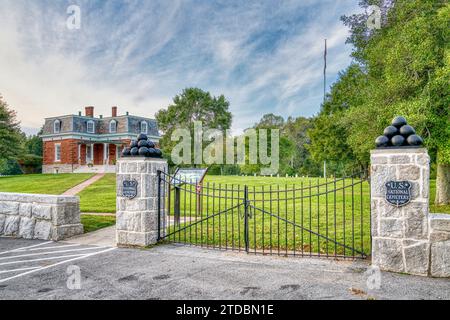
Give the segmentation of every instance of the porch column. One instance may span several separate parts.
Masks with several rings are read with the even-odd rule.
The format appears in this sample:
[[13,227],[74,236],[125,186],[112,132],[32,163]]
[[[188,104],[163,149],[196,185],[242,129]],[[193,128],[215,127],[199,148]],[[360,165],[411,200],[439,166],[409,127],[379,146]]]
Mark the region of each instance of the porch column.
[[103,146],[103,154],[104,152],[103,164],[108,164],[109,151],[108,144],[109,143],[104,143]]

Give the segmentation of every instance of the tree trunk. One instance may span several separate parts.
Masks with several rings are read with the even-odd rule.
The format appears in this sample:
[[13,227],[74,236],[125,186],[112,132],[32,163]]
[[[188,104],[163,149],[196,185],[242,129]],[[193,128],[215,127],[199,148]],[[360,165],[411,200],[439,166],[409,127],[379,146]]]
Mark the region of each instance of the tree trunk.
[[450,164],[439,164],[438,162],[437,168],[436,191],[435,205],[446,205],[450,204]]

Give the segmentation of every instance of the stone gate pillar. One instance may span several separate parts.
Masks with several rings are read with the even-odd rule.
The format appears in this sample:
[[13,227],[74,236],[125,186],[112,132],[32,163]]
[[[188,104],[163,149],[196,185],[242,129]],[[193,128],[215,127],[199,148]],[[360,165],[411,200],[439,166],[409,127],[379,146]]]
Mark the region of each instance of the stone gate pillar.
[[387,271],[402,272],[427,276],[429,268],[429,257],[430,247],[428,235],[429,176],[430,172],[429,163],[430,159],[426,149],[422,148],[389,148],[372,150],[371,155],[371,212],[372,234],[372,263]]
[[158,212],[157,208],[158,202],[158,179],[157,174],[158,170],[168,173],[168,168],[167,161],[163,159],[142,157],[124,157],[119,159],[116,166],[117,180],[117,186],[116,239],[118,246],[148,246],[157,242],[158,232]]

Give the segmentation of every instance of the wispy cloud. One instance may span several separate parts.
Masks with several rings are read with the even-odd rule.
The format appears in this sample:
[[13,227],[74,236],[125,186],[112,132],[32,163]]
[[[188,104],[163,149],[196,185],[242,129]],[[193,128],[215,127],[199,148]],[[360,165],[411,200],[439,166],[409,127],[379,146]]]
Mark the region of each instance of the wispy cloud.
[[[323,39],[328,38],[329,54],[329,84],[334,80],[338,71],[348,65],[350,48],[344,44],[348,32],[338,19],[343,14],[349,14],[359,9],[354,2],[346,0],[300,1],[140,1],[136,0],[118,1],[33,1],[3,0],[0,9],[0,92],[17,111],[24,127],[41,127],[44,117],[74,113],[86,105],[95,105],[98,113],[109,113],[110,105],[118,105],[120,110],[152,117],[156,111],[167,106],[173,97],[185,87],[198,86],[216,95],[224,93],[231,103],[231,109],[234,115],[233,127],[237,132],[251,125],[265,113],[272,112],[286,116],[312,115],[319,110],[322,94]],[[72,3],[81,7],[82,21],[80,30],[70,30],[66,28],[67,8]]]

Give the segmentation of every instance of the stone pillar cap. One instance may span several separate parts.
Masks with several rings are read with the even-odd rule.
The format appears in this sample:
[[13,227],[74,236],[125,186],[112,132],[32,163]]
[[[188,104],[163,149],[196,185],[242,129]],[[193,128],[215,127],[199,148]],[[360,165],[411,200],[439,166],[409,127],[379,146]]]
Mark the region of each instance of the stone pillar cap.
[[406,147],[396,148],[390,147],[392,148],[384,148],[374,149],[369,152],[372,154],[385,154],[404,153],[427,153],[427,149],[426,148],[416,147]]

